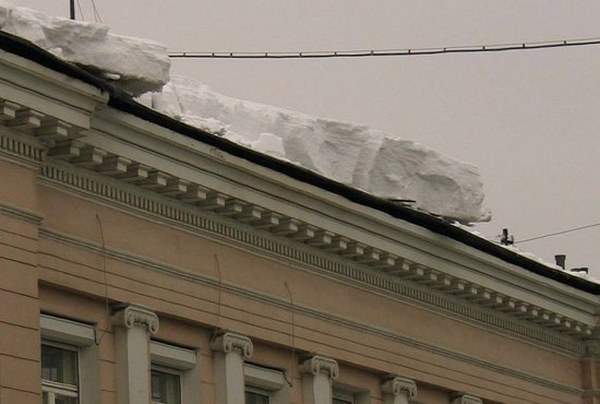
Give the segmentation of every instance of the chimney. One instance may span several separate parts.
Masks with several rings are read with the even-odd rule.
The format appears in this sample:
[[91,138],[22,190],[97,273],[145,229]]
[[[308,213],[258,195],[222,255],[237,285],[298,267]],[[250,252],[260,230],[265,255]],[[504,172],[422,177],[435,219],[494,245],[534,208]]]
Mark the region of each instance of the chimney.
[[589,274],[589,268],[587,267],[579,267],[577,268],[571,268],[570,271],[573,272],[586,272],[584,273]]
[[566,255],[562,254],[557,254],[556,256],[555,254],[555,259],[556,265],[560,267],[564,270],[565,268],[566,259]]

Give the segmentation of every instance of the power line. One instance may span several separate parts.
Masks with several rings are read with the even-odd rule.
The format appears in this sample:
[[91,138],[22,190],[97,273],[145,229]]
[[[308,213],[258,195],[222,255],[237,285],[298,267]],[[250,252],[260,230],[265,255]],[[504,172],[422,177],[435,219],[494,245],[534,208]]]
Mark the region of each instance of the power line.
[[79,0],[76,0],[77,4],[77,8],[78,8],[81,19],[85,21],[86,19],[83,13],[83,11]]
[[569,233],[577,231],[594,227],[600,226],[600,221],[599,223],[595,223],[587,225],[577,227],[553,233],[546,234],[526,239],[522,240],[515,241],[514,243],[516,244],[520,244],[531,241],[546,238],[555,236]]
[[508,51],[530,50],[552,48],[600,45],[600,37],[587,38],[552,41],[498,44],[473,46],[469,45],[431,48],[416,48],[369,50],[345,50],[335,51],[329,50],[307,51],[266,51],[262,52],[254,51],[243,52],[219,51],[197,52],[174,52],[167,54],[172,58],[211,58],[234,59],[290,59],[313,58],[341,58],[387,56],[409,56],[432,55],[459,53],[497,52]]
[[91,3],[95,21],[98,22],[103,22],[103,21],[97,8],[95,2],[95,0],[91,0]]

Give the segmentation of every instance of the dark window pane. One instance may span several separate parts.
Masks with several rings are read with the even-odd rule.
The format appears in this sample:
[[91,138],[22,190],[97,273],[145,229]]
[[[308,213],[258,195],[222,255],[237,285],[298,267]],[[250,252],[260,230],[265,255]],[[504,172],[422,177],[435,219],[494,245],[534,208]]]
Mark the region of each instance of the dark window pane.
[[151,378],[151,383],[152,401],[155,402],[165,404],[181,404],[180,379],[179,375],[153,370],[152,369]]
[[253,391],[246,391],[245,396],[245,404],[269,404],[269,395],[266,393],[261,393]]
[[61,394],[56,394],[55,399],[55,404],[77,404],[77,398],[73,397],[69,397],[60,395]]
[[77,352],[47,345],[42,345],[42,379],[60,383],[76,385],[78,384],[78,371]]

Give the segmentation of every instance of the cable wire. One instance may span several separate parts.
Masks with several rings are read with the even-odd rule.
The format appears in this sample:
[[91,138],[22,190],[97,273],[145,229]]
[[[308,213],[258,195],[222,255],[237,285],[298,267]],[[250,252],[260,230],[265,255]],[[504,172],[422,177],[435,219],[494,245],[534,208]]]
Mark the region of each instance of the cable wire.
[[86,19],[83,13],[83,8],[82,10],[81,4],[79,0],[76,1],[80,16],[83,21],[87,20]]
[[432,48],[416,48],[369,50],[344,50],[336,51],[328,50],[306,51],[268,51],[260,52],[256,51],[242,52],[221,51],[199,52],[190,52],[186,51],[169,53],[168,56],[172,58],[212,58],[235,59],[282,59],[341,58],[387,56],[409,56],[432,55],[460,53],[496,52],[507,51],[530,50],[552,48],[596,45],[600,45],[600,37],[587,38],[551,41],[498,44],[471,46],[455,46]]
[[94,16],[95,21],[98,22],[103,22],[102,18],[96,6],[95,1],[96,0],[91,0],[92,9]]
[[531,241],[546,238],[555,236],[569,233],[594,227],[600,226],[600,222],[596,223],[577,227],[553,233],[546,234],[526,239],[522,240],[515,241],[514,243],[516,244],[520,244]]

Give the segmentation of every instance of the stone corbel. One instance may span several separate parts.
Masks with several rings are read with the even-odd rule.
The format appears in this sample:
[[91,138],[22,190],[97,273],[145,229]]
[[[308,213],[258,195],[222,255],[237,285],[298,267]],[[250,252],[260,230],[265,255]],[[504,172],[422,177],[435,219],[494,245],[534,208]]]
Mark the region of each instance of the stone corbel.
[[337,362],[333,359],[317,355],[307,359],[303,362],[300,368],[301,373],[310,373],[315,376],[322,373],[327,375],[331,380],[335,380],[339,374],[339,367]]
[[483,401],[478,397],[472,395],[466,394],[460,394],[455,396],[451,402],[451,404],[483,404]]
[[214,351],[226,353],[230,353],[238,350],[244,359],[250,359],[253,353],[253,346],[252,341],[248,337],[232,332],[225,332],[215,336],[210,343],[210,348]]
[[159,320],[157,315],[146,307],[138,305],[129,305],[116,313],[113,317],[113,325],[120,326],[130,329],[134,327],[143,327],[151,334],[157,334],[159,327]]
[[389,404],[396,403],[399,401],[404,400],[404,402],[408,402],[408,400],[414,400],[417,395],[417,385],[413,380],[397,376],[390,376],[384,380],[381,386],[382,393],[384,394],[384,402]]

